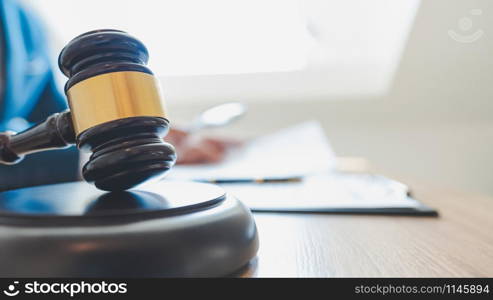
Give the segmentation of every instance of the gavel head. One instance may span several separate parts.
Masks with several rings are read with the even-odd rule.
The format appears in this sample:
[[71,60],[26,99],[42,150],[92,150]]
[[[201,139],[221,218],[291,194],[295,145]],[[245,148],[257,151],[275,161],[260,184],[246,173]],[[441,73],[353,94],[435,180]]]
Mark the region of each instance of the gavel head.
[[146,65],[148,61],[148,53],[146,47],[138,40],[124,32],[115,30],[97,30],[80,35],[67,44],[59,55],[59,68],[69,78],[65,86],[65,91],[70,107],[77,145],[80,149],[93,151],[89,160],[84,166],[82,172],[85,180],[93,183],[100,189],[111,191],[128,189],[154,177],[162,175],[170,169],[176,160],[175,150],[170,144],[163,142],[162,138],[168,133],[169,126],[158,82],[151,71]]

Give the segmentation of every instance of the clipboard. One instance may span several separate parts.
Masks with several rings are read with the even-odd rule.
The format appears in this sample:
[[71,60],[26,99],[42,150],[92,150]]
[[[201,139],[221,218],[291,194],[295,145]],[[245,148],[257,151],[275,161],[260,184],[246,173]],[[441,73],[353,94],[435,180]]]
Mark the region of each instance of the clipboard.
[[240,183],[220,184],[226,191],[238,198],[254,212],[313,213],[348,214],[389,215],[424,216],[437,217],[438,211],[413,198],[408,187],[401,183],[380,175],[340,173],[330,172],[332,173],[308,176],[299,182],[248,183]]

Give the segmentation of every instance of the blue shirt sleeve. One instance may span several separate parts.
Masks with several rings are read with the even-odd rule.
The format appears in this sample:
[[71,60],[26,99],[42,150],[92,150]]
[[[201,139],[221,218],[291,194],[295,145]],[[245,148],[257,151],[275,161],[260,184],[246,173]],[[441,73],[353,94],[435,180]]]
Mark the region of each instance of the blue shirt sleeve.
[[55,83],[45,34],[41,23],[33,13],[24,9],[16,0],[0,0],[0,25],[4,43],[3,55],[4,69],[4,81],[3,96],[0,100],[0,131],[8,130],[19,131],[26,128],[12,128],[16,127],[24,127],[29,125],[11,121],[18,119],[27,119],[44,96],[44,101],[51,102],[52,106],[59,110],[67,107],[65,98]]
[[[65,97],[55,82],[50,62],[50,57],[46,40],[42,25],[35,15],[21,7],[16,0],[0,0],[0,116],[0,131],[10,130],[18,132],[25,129],[33,123],[41,121],[51,114],[66,109]],[[56,150],[33,154],[28,156],[19,164],[10,166],[0,165],[0,191],[28,186],[78,180],[78,151],[73,147],[70,149]]]

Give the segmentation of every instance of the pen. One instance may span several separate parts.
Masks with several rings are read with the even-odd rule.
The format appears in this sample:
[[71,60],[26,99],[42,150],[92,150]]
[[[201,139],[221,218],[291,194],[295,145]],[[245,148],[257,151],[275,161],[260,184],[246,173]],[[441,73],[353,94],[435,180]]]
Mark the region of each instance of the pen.
[[219,184],[223,184],[244,183],[279,183],[298,182],[302,181],[302,177],[300,176],[293,176],[291,177],[269,178],[249,178],[227,179],[221,179],[203,180],[199,180],[197,181],[203,182]]

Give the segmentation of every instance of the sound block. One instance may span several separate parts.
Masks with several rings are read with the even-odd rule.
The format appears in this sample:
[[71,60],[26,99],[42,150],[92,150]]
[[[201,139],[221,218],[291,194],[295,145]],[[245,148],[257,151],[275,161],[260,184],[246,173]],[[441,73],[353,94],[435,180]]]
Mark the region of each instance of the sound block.
[[139,189],[122,192],[103,192],[84,182],[77,182],[24,188],[0,193],[0,277],[213,277],[231,274],[245,265],[255,256],[258,248],[257,230],[249,209],[218,186],[203,183],[170,181],[161,181]]

